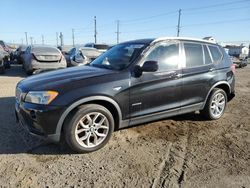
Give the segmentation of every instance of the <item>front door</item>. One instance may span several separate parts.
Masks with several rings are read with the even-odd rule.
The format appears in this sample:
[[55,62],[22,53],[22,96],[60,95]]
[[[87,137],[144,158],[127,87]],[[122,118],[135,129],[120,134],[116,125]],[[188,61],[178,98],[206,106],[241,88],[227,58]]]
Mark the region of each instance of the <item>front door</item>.
[[182,83],[181,78],[182,71],[180,67],[181,62],[180,53],[180,45],[178,41],[174,42],[162,42],[157,44],[153,47],[146,53],[144,58],[138,63],[141,67],[145,61],[157,61],[159,66],[158,72],[144,72],[139,78],[131,77],[130,98],[130,118],[156,113],[178,108],[181,104],[180,100],[181,94],[181,87]]

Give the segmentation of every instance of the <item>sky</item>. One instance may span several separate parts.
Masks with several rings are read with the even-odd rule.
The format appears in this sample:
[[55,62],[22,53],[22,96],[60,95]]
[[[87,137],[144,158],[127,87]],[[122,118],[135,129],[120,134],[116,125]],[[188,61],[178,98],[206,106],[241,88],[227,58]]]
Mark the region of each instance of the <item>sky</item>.
[[202,38],[206,36],[212,36],[218,41],[228,43],[250,43],[250,0],[211,0],[207,1],[193,0],[114,0],[21,0],[1,0],[0,5],[1,9],[0,14],[1,19],[0,34],[0,39],[10,43],[26,43],[25,36],[25,32],[27,32],[29,44],[31,36],[33,39],[33,43],[41,44],[43,35],[45,44],[57,45],[56,33],[62,32],[64,37],[64,44],[68,45],[72,45],[72,29],[74,29],[75,43],[82,44],[90,42],[94,42],[94,16],[96,16],[97,24],[97,42],[100,43],[116,44],[117,19],[119,21],[120,29],[119,42],[135,39],[160,37],[165,36],[176,36],[177,32],[178,10],[181,9],[180,36],[185,37],[189,37]]

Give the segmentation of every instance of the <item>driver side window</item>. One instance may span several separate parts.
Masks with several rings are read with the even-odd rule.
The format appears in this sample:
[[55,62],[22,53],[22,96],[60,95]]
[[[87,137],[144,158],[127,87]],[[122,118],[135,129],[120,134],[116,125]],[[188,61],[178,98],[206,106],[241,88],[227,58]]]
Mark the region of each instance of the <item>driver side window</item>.
[[171,70],[178,69],[179,59],[179,44],[177,43],[162,43],[154,48],[147,56],[145,61],[157,61],[159,66],[159,71],[167,71]]

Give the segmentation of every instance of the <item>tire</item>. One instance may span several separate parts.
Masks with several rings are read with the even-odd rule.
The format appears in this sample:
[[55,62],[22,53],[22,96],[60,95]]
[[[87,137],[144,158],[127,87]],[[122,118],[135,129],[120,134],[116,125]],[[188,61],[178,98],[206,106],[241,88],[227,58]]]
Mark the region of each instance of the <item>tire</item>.
[[[79,153],[86,153],[95,151],[103,147],[109,140],[114,130],[114,120],[112,115],[109,110],[102,106],[94,104],[88,104],[83,106],[79,109],[70,117],[66,120],[64,127],[64,138],[68,146],[73,150]],[[102,121],[103,121],[101,125],[97,125]],[[94,121],[96,124],[93,124],[93,119]]]
[[10,61],[6,61],[5,63],[5,67],[6,69],[10,69],[11,68]]
[[5,69],[4,65],[0,67],[0,74],[4,74],[5,73]]
[[201,115],[207,119],[210,120],[216,120],[220,118],[223,115],[226,108],[227,102],[227,95],[224,90],[218,88],[214,88],[216,89],[213,89],[207,100],[206,104],[204,108],[201,112]]
[[33,74],[33,71],[31,70],[26,70],[26,74],[29,76]]

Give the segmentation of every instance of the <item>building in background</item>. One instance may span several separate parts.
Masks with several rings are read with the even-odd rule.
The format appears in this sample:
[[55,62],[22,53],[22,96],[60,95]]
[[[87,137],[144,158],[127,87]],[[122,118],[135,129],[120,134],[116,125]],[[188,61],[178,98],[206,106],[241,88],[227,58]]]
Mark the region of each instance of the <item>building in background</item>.
[[249,57],[249,47],[242,44],[240,45],[227,45],[226,44],[225,49],[228,49],[228,54],[231,56],[236,57],[242,59],[247,59],[245,58]]

